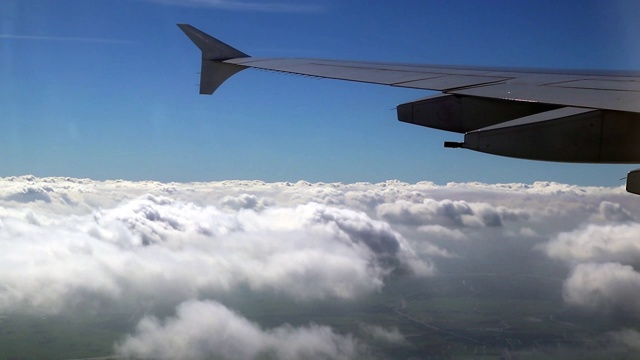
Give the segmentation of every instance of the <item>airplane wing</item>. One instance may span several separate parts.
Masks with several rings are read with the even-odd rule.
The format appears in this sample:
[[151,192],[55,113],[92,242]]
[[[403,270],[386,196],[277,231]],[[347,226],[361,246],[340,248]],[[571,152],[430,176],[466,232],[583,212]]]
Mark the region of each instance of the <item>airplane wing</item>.
[[[640,163],[640,72],[556,71],[550,70],[403,64],[313,59],[252,57],[187,24],[177,24],[202,52],[200,94],[211,94],[229,77],[245,68],[252,68],[326,78],[436,91],[441,94],[397,105],[397,112],[399,121],[464,134],[464,142],[445,142],[446,147],[458,147],[498,155],[535,160],[592,163]],[[628,173],[627,190],[640,194],[640,169]]]

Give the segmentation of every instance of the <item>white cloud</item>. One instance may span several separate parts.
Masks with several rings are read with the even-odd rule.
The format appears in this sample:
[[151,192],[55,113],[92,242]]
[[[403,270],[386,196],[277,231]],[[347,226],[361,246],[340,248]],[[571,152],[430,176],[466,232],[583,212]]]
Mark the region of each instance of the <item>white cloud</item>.
[[260,199],[254,195],[248,194],[242,194],[238,196],[226,196],[221,199],[221,205],[232,210],[249,209],[259,210],[264,208],[270,205],[269,201],[264,199]]
[[385,328],[381,326],[368,324],[364,324],[361,326],[365,333],[366,333],[373,337],[374,341],[380,341],[392,344],[405,344],[406,340],[400,331],[395,327],[389,328]]
[[599,215],[603,220],[608,221],[615,221],[620,222],[631,221],[634,219],[630,212],[623,208],[620,204],[607,201],[600,202],[599,211]]
[[566,302],[572,305],[617,316],[621,315],[631,319],[636,319],[640,314],[640,279],[640,275],[630,266],[613,263],[586,263],[577,265],[565,282],[563,288],[563,294]]
[[[635,269],[640,263],[640,224],[634,221],[630,211],[618,202],[602,200],[598,197],[586,197],[583,206],[585,213],[580,224],[574,230],[560,232],[547,242],[535,246],[550,258],[562,261],[571,267],[571,271],[563,285],[563,297],[568,304],[587,311],[608,316],[617,321],[640,316],[640,301],[636,300],[640,287],[640,274]],[[630,195],[627,207],[638,199]]]
[[42,186],[24,185],[25,186],[17,186],[12,189],[8,189],[9,194],[3,198],[6,199],[4,200],[26,203],[38,201],[51,202],[51,197],[47,194],[53,191],[53,190],[50,186],[46,185]]
[[352,359],[364,353],[365,347],[351,336],[337,334],[329,327],[312,324],[302,327],[295,327],[285,325],[272,329],[264,329],[217,302],[192,300],[181,304],[177,309],[176,316],[162,321],[154,317],[145,317],[138,323],[135,333],[126,337],[122,342],[116,345],[116,353],[122,356],[141,358],[197,360],[210,358],[223,359],[253,359],[266,356],[281,359]]
[[430,238],[435,238],[457,240],[466,240],[469,238],[459,229],[451,229],[441,225],[421,225],[416,229],[422,233],[428,234]]
[[[371,300],[380,290],[394,292],[399,284],[415,284],[439,294],[437,284],[462,274],[469,274],[468,287],[475,294],[499,292],[496,296],[523,298],[531,293],[526,284],[503,287],[504,275],[516,279],[566,279],[535,296],[559,296],[562,290],[566,304],[596,314],[640,314],[630,294],[640,292],[640,275],[630,265],[639,265],[638,224],[633,215],[640,212],[639,199],[618,188],[588,188],[556,184],[448,184],[442,187],[428,182],[413,184],[398,182],[339,184],[296,182],[228,181],[205,183],[175,183],[112,181],[24,176],[0,179],[0,311],[5,312],[26,308],[49,313],[90,310],[102,311],[111,307],[153,314],[197,297],[207,310],[219,300],[242,296],[273,296],[293,304],[338,300],[345,303]],[[324,344],[343,337],[330,328],[314,325],[293,327],[277,324],[265,330],[227,309],[230,324],[244,324],[262,339],[308,335]],[[188,316],[179,313],[163,322],[149,315],[126,344],[128,351],[135,351],[136,339],[152,343]],[[395,347],[404,336],[395,328],[364,325],[355,331],[361,341],[384,341]],[[186,332],[184,342],[200,342],[200,334]],[[276,349],[257,342],[257,354]],[[290,354],[313,354],[311,349],[294,348]],[[470,280],[475,276],[485,276],[481,282]]]
[[485,203],[469,203],[465,201],[453,201],[448,199],[439,201],[427,198],[418,203],[414,203],[406,200],[400,200],[394,203],[384,203],[376,207],[378,215],[382,218],[394,223],[398,223],[406,225],[423,226],[431,224],[453,227],[499,227],[503,225],[503,221],[516,221],[520,219],[526,219],[530,216],[526,212],[519,210],[511,210],[503,206],[498,207]]
[[[26,305],[42,310],[55,311],[88,298],[117,299],[124,296],[179,301],[210,291],[225,292],[245,285],[256,291],[274,291],[299,299],[343,298],[350,299],[381,290],[387,276],[397,269],[409,270],[420,275],[431,275],[434,270],[429,260],[418,258],[406,240],[386,223],[372,219],[361,212],[312,203],[290,207],[270,207],[260,211],[245,209],[225,213],[212,206],[200,206],[162,196],[146,195],[125,201],[115,208],[94,210],[92,214],[63,216],[15,212],[3,217],[0,235],[0,280],[5,290],[0,290],[0,310]],[[56,206],[51,200],[44,204]],[[172,293],[163,295],[170,288]]]
[[591,224],[573,231],[561,233],[547,243],[539,246],[548,256],[571,263],[582,262],[617,262],[634,265],[640,264],[640,223],[624,223],[622,224]]

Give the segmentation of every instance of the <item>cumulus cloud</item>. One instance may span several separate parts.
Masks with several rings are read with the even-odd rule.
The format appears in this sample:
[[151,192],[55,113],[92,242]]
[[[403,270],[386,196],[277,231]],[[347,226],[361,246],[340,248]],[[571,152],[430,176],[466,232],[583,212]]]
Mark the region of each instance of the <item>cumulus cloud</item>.
[[619,222],[632,221],[633,217],[630,212],[623,208],[620,204],[607,201],[600,202],[599,211],[599,215],[603,220],[608,221],[614,221]]
[[125,202],[116,208],[97,210],[89,215],[38,219],[29,211],[22,217],[4,217],[0,234],[0,249],[6,255],[0,258],[0,282],[4,288],[0,293],[0,309],[27,305],[53,312],[83,299],[78,294],[92,294],[94,298],[118,299],[124,294],[153,298],[171,288],[174,301],[186,299],[208,291],[228,291],[244,285],[258,291],[275,291],[298,299],[353,298],[381,290],[387,276],[396,270],[410,271],[420,275],[433,274],[433,266],[428,259],[418,258],[403,236],[383,222],[375,220],[360,212],[313,203],[288,208],[274,207],[259,211],[244,209],[231,213],[225,213],[212,206],[202,206],[173,200],[167,197],[146,195]]
[[636,272],[631,266],[623,265],[616,263],[587,263],[577,265],[565,282],[563,288],[563,295],[567,303],[590,310],[594,310],[616,316],[637,318],[640,314],[640,278],[640,273]]
[[[640,224],[635,222],[631,212],[625,208],[632,203],[628,202],[625,206],[618,202],[605,200],[597,203],[598,196],[583,204],[586,213],[591,212],[575,229],[558,233],[547,242],[536,245],[536,249],[540,250],[549,257],[569,265],[570,271],[563,284],[563,298],[567,304],[589,313],[607,317],[613,323],[633,323],[640,315],[640,304],[637,295],[640,291],[640,274],[637,270],[640,265]],[[630,332],[614,335],[618,344],[629,344],[632,338]]]
[[415,203],[405,200],[400,200],[394,203],[386,203],[379,205],[376,209],[379,216],[391,222],[417,226],[429,224],[463,227],[499,227],[503,225],[503,221],[516,221],[520,219],[527,219],[528,215],[524,211],[510,210],[505,207],[496,207],[486,203],[470,203],[463,201],[425,199],[419,203]]
[[369,334],[375,341],[380,341],[393,344],[405,344],[406,340],[400,331],[395,327],[389,328],[385,328],[381,326],[368,324],[363,324],[362,327],[365,333]]
[[633,265],[640,265],[640,223],[626,223],[624,224],[590,224],[574,231],[561,233],[548,242],[539,246],[548,256],[571,263],[582,262],[616,262]]
[[24,203],[34,202],[36,201],[51,202],[51,199],[48,193],[54,191],[51,187],[46,185],[42,186],[20,185],[12,189],[8,189],[9,195],[5,196],[4,200],[14,201]]
[[117,355],[140,358],[197,360],[211,358],[222,359],[253,359],[265,357],[274,357],[280,359],[353,359],[365,353],[365,346],[349,335],[336,334],[330,327],[312,324],[301,327],[286,325],[271,329],[264,329],[217,302],[192,300],[178,305],[176,316],[162,321],[152,316],[143,318],[137,325],[135,333],[126,337],[123,341],[115,346]]
[[[490,255],[497,243],[522,253],[523,258],[532,246],[509,241],[495,242],[496,237],[526,236],[535,238],[591,219],[595,215],[624,220],[632,203],[615,189],[587,189],[549,184],[524,185],[450,184],[441,187],[429,182],[413,184],[390,181],[378,184],[266,183],[259,181],[228,181],[212,183],[173,183],[112,181],[24,176],[0,179],[0,247],[5,255],[0,258],[0,278],[4,290],[0,290],[0,308],[11,308],[20,304],[57,311],[70,303],[103,302],[128,296],[154,298],[166,288],[172,288],[171,301],[178,302],[208,292],[223,292],[246,286],[256,291],[275,291],[300,299],[338,298],[351,299],[379,291],[391,273],[399,270],[421,275],[435,275],[435,258],[468,259],[475,253]],[[545,246],[546,254],[555,258],[596,261],[626,258],[630,264],[637,253],[633,234],[638,232],[635,223],[628,221],[612,225],[598,224],[562,233]],[[564,218],[549,212],[548,208],[565,211]],[[461,195],[474,201],[459,200]],[[603,202],[604,194],[612,199]]]
[[226,208],[233,210],[248,209],[255,209],[257,210],[262,209],[269,205],[268,200],[260,199],[254,195],[248,194],[242,194],[238,196],[226,196],[221,199],[221,205]]
[[[404,351],[414,351],[415,334],[404,335],[389,323],[397,312],[385,314],[384,326],[367,325],[368,319],[357,320],[350,336],[323,325],[321,316],[292,326],[272,320],[259,327],[245,306],[246,319],[230,307],[239,297],[274,297],[292,307],[319,303],[362,304],[387,311],[396,303],[410,303],[404,311],[416,311],[412,296],[441,300],[440,296],[486,296],[503,299],[539,298],[557,305],[559,300],[588,314],[633,314],[629,317],[637,320],[638,304],[631,295],[640,292],[638,233],[640,229],[634,215],[640,211],[640,202],[620,188],[587,188],[553,183],[507,184],[453,183],[441,186],[428,182],[410,184],[394,181],[349,184],[296,182],[228,181],[204,183],[164,183],[23,176],[0,179],[0,310],[4,313],[26,309],[44,313],[103,311],[112,307],[149,315],[139,322],[137,329],[119,343],[119,352],[140,357],[158,357],[149,347],[191,321],[193,311],[216,315],[220,320],[203,319],[194,328],[238,327],[262,340],[241,349],[207,348],[200,333],[185,332],[181,341],[205,352],[207,358],[228,356],[321,357],[360,356],[365,348],[352,344],[383,343],[386,349],[402,345]],[[318,347],[286,349],[285,343],[299,337]],[[180,304],[174,317],[159,316]],[[423,321],[426,310],[406,321]],[[208,340],[215,345],[223,341],[217,338]],[[523,314],[525,318],[540,314]]]
[[459,229],[453,229],[440,225],[422,225],[417,228],[418,231],[422,233],[429,234],[431,238],[435,237],[443,239],[460,240],[468,240],[467,236]]

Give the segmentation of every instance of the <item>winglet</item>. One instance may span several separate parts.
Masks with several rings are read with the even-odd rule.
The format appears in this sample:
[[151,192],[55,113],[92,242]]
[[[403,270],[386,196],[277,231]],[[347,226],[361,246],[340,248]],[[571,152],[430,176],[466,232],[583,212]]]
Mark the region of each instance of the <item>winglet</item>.
[[188,24],[177,24],[180,29],[189,37],[202,52],[202,58],[200,88],[200,94],[211,94],[227,79],[236,73],[244,69],[244,67],[234,64],[224,63],[223,61],[236,58],[250,57],[248,55],[199,30]]
[[222,61],[234,58],[244,57],[248,57],[250,56],[228,45],[188,24],[177,24],[177,26],[199,47],[202,52],[202,60],[209,60]]

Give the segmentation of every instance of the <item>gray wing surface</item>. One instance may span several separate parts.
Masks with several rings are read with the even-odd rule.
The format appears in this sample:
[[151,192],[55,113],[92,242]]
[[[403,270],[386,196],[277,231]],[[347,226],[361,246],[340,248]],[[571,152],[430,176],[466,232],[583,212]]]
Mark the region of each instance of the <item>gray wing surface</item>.
[[532,101],[560,105],[624,111],[640,112],[640,73],[633,72],[609,74],[582,72],[568,73],[550,72],[542,70],[521,70],[493,68],[452,67],[434,65],[414,65],[328,60],[272,58],[239,58],[227,60],[223,62],[250,68],[254,68],[327,78],[410,88],[440,91],[445,93],[520,101]]
[[[464,148],[491,154],[535,160],[592,163],[640,163],[640,72],[567,71],[561,70],[519,69],[459,66],[423,65],[294,58],[267,58],[251,57],[185,23],[178,25],[202,51],[201,94],[212,94],[227,78],[244,69],[251,68],[325,78],[437,91],[441,94],[397,105],[398,119],[404,122],[464,134],[464,142],[447,142],[444,146]],[[640,185],[628,187],[629,191],[640,193]],[[628,177],[635,179],[640,178],[640,173],[631,172]]]

